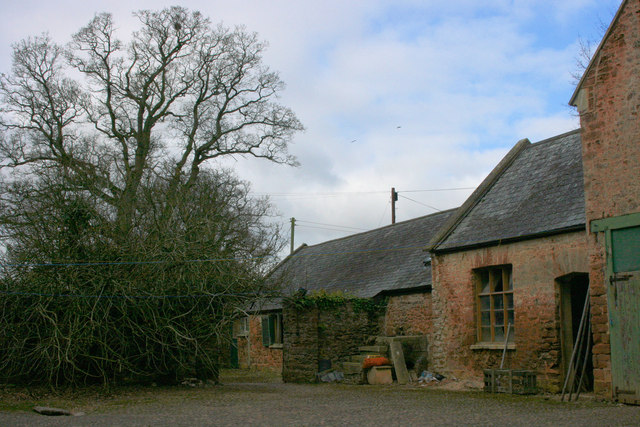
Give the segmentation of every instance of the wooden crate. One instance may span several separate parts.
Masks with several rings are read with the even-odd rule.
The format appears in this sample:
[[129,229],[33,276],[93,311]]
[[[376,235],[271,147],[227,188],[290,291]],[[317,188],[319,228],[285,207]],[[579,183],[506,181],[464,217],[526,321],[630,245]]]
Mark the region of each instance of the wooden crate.
[[486,369],[484,372],[484,391],[494,393],[525,394],[536,394],[538,390],[536,382],[537,380],[536,373],[528,370],[512,370]]

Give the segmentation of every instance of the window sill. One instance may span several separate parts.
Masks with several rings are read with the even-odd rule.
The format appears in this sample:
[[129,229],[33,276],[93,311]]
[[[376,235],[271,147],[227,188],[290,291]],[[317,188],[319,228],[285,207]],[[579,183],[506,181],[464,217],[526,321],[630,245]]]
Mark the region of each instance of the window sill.
[[[470,350],[504,350],[504,343],[496,342],[480,342],[470,346]],[[507,350],[516,350],[515,343],[512,342],[507,344]]]
[[273,344],[268,347],[268,348],[273,349],[281,349],[283,348],[283,344],[281,343],[277,343],[279,344]]

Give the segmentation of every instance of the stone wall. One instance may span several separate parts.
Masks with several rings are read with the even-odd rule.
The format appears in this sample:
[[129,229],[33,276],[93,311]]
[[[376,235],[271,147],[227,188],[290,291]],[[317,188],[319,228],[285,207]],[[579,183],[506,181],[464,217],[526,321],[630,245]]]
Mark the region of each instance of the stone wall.
[[381,332],[382,316],[371,316],[365,311],[355,309],[350,302],[343,305],[329,309],[308,308],[300,309],[290,305],[285,306],[283,313],[285,327],[283,340],[284,344],[283,379],[286,382],[315,382],[321,359],[330,361],[332,368],[336,366],[338,361],[358,353],[358,347],[365,345],[375,336]]
[[[640,212],[640,74],[640,0],[631,0],[626,3],[603,45],[592,61],[592,65],[583,79],[577,101],[582,131],[586,213],[587,225],[593,220]],[[590,276],[592,304],[591,310],[594,341],[594,376],[596,394],[611,396],[611,378],[607,299],[604,273],[605,261],[602,235],[598,236],[590,233],[589,238]]]
[[503,346],[477,348],[477,321],[473,269],[501,265],[511,265],[514,290],[515,325],[515,350],[509,350],[505,368],[537,370],[539,384],[544,388],[555,391],[559,388],[562,375],[559,308],[559,292],[554,279],[573,272],[588,272],[585,233],[576,232],[512,243],[503,245],[432,256],[433,280],[433,312],[438,314],[434,319],[434,326],[429,349],[430,366],[437,372],[462,378],[469,377],[480,380],[483,376],[483,369],[499,367]]
[[430,291],[393,296],[389,297],[382,331],[385,336],[428,335],[432,332],[432,304]]

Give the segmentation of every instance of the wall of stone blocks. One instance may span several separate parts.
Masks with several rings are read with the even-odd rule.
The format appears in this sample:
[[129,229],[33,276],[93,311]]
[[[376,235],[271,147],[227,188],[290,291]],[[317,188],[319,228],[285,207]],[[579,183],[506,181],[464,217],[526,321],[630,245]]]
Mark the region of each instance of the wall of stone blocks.
[[298,309],[292,306],[285,306],[283,312],[284,326],[284,347],[283,380],[287,382],[315,382],[321,359],[330,361],[332,367],[337,367],[337,362],[358,353],[358,347],[365,345],[381,332],[382,316],[370,316],[366,311],[356,310],[348,303],[337,307],[320,310],[316,308]]
[[471,349],[477,342],[476,304],[473,277],[473,269],[508,264],[512,265],[512,277],[514,285],[515,329],[515,350],[509,350],[505,368],[535,370],[538,374],[538,382],[545,389],[556,392],[561,386],[562,368],[560,334],[559,289],[556,283],[557,278],[575,272],[588,273],[588,262],[585,236],[584,232],[575,232],[495,246],[432,256],[433,282],[432,296],[433,300],[434,323],[429,350],[430,365],[437,372],[462,378],[483,379],[483,369],[499,367],[502,355],[502,346],[495,349]]
[[[579,108],[582,135],[586,214],[587,225],[593,220],[640,212],[640,8],[640,0],[629,0],[626,4],[583,80],[581,87],[585,100]],[[611,376],[607,302],[604,272],[605,264],[603,235],[588,234],[589,248],[591,293],[592,299],[592,321],[594,329],[594,372],[596,393],[606,396],[611,395]]]
[[429,335],[432,331],[432,309],[431,292],[423,292],[392,296],[388,298],[387,306],[382,331],[384,336]]

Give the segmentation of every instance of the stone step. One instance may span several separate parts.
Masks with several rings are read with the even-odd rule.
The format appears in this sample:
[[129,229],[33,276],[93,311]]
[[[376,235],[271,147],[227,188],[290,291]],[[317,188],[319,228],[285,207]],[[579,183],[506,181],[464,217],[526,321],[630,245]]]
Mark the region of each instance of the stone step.
[[369,354],[377,354],[386,355],[388,351],[388,346],[382,345],[373,345],[371,346],[363,346],[359,347],[359,351],[362,353]]
[[350,362],[356,362],[362,364],[363,362],[367,357],[367,355],[360,354],[358,355],[354,355],[350,356]]
[[343,362],[342,365],[342,370],[345,375],[354,374],[358,374],[362,372],[362,363],[360,362]]

